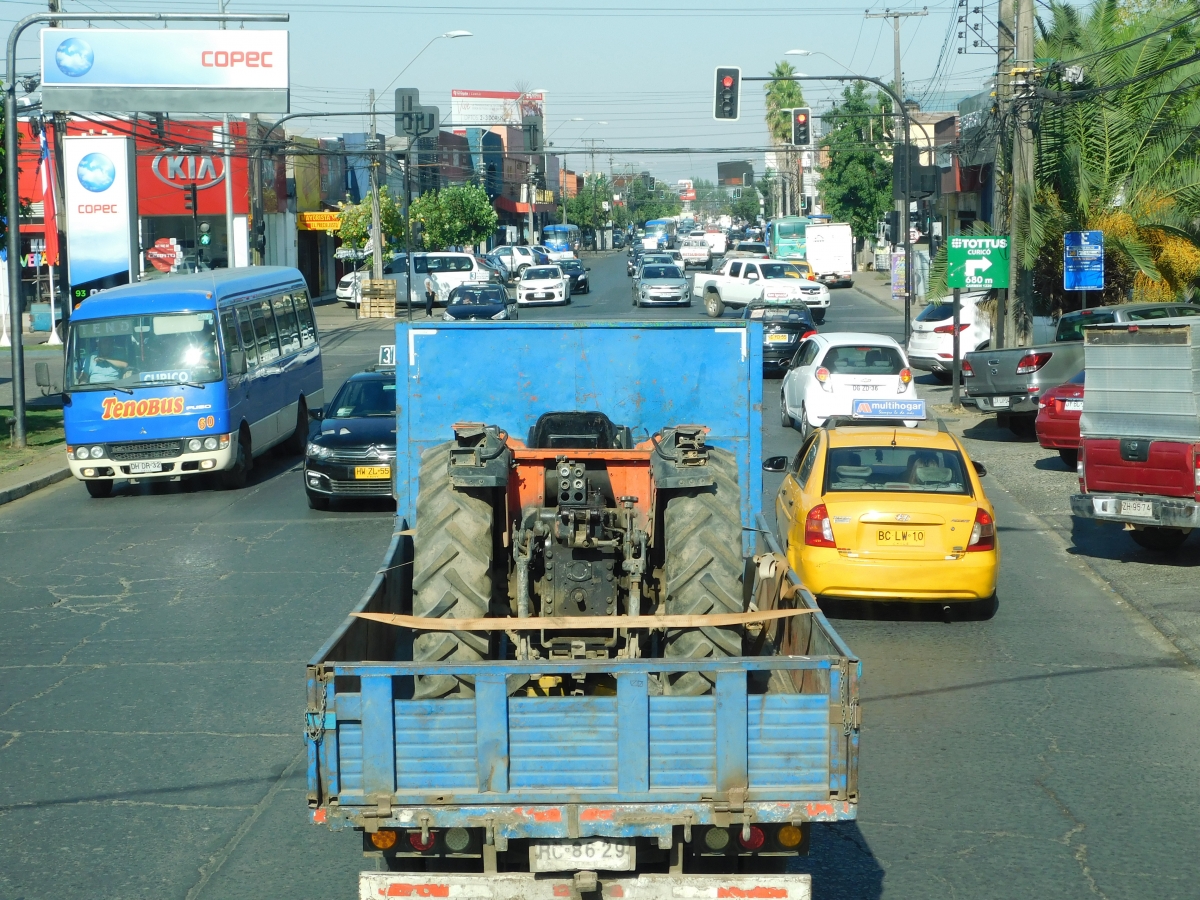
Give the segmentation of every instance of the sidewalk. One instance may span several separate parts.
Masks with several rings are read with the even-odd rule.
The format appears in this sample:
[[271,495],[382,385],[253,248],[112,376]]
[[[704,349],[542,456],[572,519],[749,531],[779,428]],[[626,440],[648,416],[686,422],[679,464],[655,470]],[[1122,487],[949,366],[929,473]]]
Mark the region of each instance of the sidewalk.
[[903,303],[892,299],[890,274],[876,271],[866,271],[860,270],[854,274],[854,288],[892,311],[903,313]]
[[0,474],[0,506],[70,477],[70,472],[66,462],[64,444],[55,444],[33,454],[31,459],[20,467]]

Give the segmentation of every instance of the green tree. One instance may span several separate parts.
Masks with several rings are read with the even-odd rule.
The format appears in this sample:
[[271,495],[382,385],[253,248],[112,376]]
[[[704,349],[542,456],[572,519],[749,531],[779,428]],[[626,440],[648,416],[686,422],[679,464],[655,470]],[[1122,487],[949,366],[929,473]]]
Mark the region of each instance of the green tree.
[[[766,102],[766,122],[773,143],[780,144],[790,143],[792,138],[791,109],[805,106],[803,91],[796,81],[768,81],[765,86]],[[780,61],[769,74],[771,78],[789,78],[798,74],[793,66],[786,61]]]
[[753,186],[742,187],[740,196],[731,202],[730,215],[752,222],[756,221],[760,212],[760,194]]
[[477,185],[454,185],[438,191],[427,192],[412,202],[411,213],[412,220],[421,224],[425,249],[438,250],[456,246],[470,246],[481,242],[493,234],[497,226],[498,218],[483,188]]
[[[357,250],[368,248],[372,221],[371,200],[369,195],[359,204],[344,202],[338,204],[341,215],[341,223],[337,233],[345,247]],[[390,245],[402,240],[404,232],[404,221],[401,207],[389,193],[385,184],[379,188],[379,201],[382,236],[385,245]]]
[[673,190],[657,187],[651,192],[641,178],[631,181],[625,195],[632,222],[641,225],[650,220],[675,216],[681,212],[683,205]]
[[567,201],[567,221],[582,228],[588,227],[599,230],[605,227],[612,217],[610,211],[603,208],[606,201],[611,208],[612,185],[605,176],[599,174],[586,177],[582,190]]
[[1077,294],[1062,291],[1062,234],[1070,230],[1102,230],[1105,234],[1105,302],[1172,299],[1190,292],[1200,275],[1200,162],[1196,133],[1200,132],[1200,28],[1194,20],[1155,35],[1193,9],[1190,3],[1135,4],[1098,0],[1084,16],[1062,0],[1051,0],[1049,14],[1040,21],[1036,57],[1049,61],[1035,113],[1036,168],[1035,185],[1024,186],[1014,201],[1015,251],[1020,268],[1032,278],[1032,290],[1023,292],[1018,317],[1077,307]]
[[878,97],[871,100],[862,81],[844,87],[842,100],[823,116],[827,131],[820,144],[827,152],[828,162],[820,181],[820,194],[824,210],[836,220],[850,223],[856,238],[865,239],[875,234],[877,223],[892,206],[892,184],[891,161],[883,156],[886,148],[890,158],[890,147],[878,124],[883,107]]

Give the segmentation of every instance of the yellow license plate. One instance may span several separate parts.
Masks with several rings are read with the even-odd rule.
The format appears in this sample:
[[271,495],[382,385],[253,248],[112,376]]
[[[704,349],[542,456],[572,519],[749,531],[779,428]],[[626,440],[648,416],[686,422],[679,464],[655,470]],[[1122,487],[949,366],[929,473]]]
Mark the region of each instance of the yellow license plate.
[[775,333],[766,335],[766,343],[787,343],[789,339],[789,335],[787,334]]
[[923,547],[925,543],[925,530],[921,528],[877,528],[877,545],[885,546]]
[[389,479],[391,476],[390,466],[361,466],[355,467],[354,474],[355,479]]

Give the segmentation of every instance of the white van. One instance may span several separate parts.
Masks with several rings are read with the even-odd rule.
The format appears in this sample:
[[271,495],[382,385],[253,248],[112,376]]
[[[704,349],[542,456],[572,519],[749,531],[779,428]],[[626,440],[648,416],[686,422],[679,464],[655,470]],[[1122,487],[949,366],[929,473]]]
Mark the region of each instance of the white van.
[[[424,255],[424,275],[423,282],[425,290],[434,294],[434,304],[440,306],[446,306],[451,291],[462,284],[471,282],[486,283],[490,280],[490,271],[480,265],[472,254],[455,252],[432,252]],[[421,259],[417,259],[417,272],[422,273]]]

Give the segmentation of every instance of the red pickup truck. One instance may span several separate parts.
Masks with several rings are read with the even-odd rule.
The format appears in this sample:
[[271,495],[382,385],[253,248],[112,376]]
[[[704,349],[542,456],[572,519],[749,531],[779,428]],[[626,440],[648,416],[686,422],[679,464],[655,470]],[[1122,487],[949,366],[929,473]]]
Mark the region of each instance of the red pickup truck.
[[1186,319],[1170,319],[1148,324],[1120,324],[1086,329],[1085,338],[1086,391],[1080,425],[1080,451],[1077,466],[1081,492],[1071,497],[1072,513],[1078,517],[1121,523],[1135,542],[1148,549],[1169,552],[1178,548],[1193,528],[1200,526],[1200,325]]

